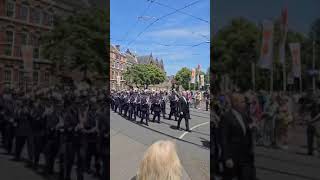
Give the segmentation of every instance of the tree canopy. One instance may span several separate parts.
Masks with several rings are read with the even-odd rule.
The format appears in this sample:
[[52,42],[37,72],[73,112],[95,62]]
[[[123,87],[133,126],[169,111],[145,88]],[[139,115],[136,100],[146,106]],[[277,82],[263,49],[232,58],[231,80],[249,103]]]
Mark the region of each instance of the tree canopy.
[[107,17],[106,13],[97,9],[89,9],[87,10],[82,10],[74,14],[67,17],[57,17],[52,30],[42,36],[41,39],[43,46],[42,53],[46,59],[50,60],[57,66],[63,66],[63,71],[78,70],[83,73],[83,78],[86,79],[89,72],[106,76],[107,74],[107,34],[108,34]]
[[[211,68],[211,72],[214,73],[216,82],[219,83],[224,75],[228,75],[232,81],[233,84],[237,85],[240,89],[245,90],[252,88],[251,73],[251,62],[257,63],[260,57],[260,52],[262,37],[262,26],[249,21],[249,20],[242,18],[235,18],[227,25],[218,31],[213,38],[214,45],[212,51],[213,49],[214,62]],[[320,30],[320,18],[311,25],[309,34],[307,35],[294,31],[290,29],[287,34],[286,49],[286,69],[287,75],[291,70],[292,58],[288,44],[291,43],[297,42],[301,43],[301,54],[302,76],[305,87],[309,81],[305,81],[308,75],[307,70],[311,68],[312,62],[312,42],[314,35],[316,38],[316,46],[319,50]],[[279,47],[281,35],[280,32],[280,21],[275,19],[274,24],[273,56],[274,60],[273,62],[274,72],[274,90],[281,90],[283,81],[282,74],[282,67],[279,61]],[[269,89],[268,85],[270,84],[270,74],[268,70],[261,69],[256,65],[256,89]],[[320,67],[320,62],[317,62],[316,67]],[[315,57],[319,57],[320,53],[318,51]]]
[[189,83],[191,79],[191,70],[185,67],[184,67],[178,71],[175,76],[175,79],[178,85],[181,85],[185,90],[189,90]]
[[124,78],[129,85],[136,85],[137,87],[142,86],[146,87],[147,89],[149,85],[154,85],[159,84],[165,81],[166,77],[165,73],[159,68],[158,67],[154,65],[144,64],[138,64],[137,65],[133,65],[133,66],[128,68],[124,74]]

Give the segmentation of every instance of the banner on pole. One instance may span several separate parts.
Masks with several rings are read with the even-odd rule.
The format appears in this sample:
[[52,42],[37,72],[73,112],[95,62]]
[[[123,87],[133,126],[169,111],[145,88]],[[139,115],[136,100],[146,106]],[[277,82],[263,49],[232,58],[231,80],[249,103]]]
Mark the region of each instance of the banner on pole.
[[204,75],[200,75],[201,83],[202,88],[204,85]]
[[284,64],[285,60],[285,44],[287,36],[288,26],[288,11],[287,7],[283,9],[281,15],[281,23],[280,27],[281,33],[281,40],[280,45],[279,56],[280,60],[279,58],[281,64]]
[[191,83],[193,83],[194,85],[195,81],[195,73],[196,75],[195,69],[192,69],[191,76]]
[[268,20],[265,20],[263,23],[263,37],[261,50],[260,55],[260,59],[258,63],[258,66],[265,69],[270,69],[272,68],[273,50],[273,22]]
[[31,46],[22,46],[21,50],[23,62],[24,62],[24,70],[29,73],[33,71],[33,47]]
[[198,64],[196,74],[196,82],[201,83],[200,80],[201,67],[200,64]]
[[293,77],[301,78],[301,67],[300,50],[300,43],[290,43],[289,45],[292,57],[292,67]]

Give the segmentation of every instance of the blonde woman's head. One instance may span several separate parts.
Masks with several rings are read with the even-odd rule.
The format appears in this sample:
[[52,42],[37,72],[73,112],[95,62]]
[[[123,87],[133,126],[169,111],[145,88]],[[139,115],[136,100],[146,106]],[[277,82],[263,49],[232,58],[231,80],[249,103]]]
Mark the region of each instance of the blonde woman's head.
[[142,160],[139,167],[137,175],[137,180],[181,180],[181,166],[180,161],[177,154],[175,144],[171,141],[165,141],[161,140],[156,142],[149,147],[146,151]]

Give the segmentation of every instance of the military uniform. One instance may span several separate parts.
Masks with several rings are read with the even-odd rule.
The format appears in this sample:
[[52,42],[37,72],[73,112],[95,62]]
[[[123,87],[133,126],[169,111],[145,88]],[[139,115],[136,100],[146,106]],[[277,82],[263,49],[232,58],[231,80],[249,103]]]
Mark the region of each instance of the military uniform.
[[172,93],[169,98],[170,102],[170,107],[169,120],[171,120],[171,116],[174,115],[175,119],[176,122],[177,120],[177,115],[178,111],[177,113],[178,104],[178,100],[177,96],[173,93]]
[[161,109],[164,120],[165,119],[166,109],[166,96],[167,95],[163,94],[161,96]]
[[[45,173],[49,174],[53,174],[53,169],[55,160],[57,156],[60,147],[60,132],[56,128],[59,122],[60,115],[61,117],[62,115],[62,107],[57,106],[58,103],[54,103],[52,99],[51,101],[51,105],[46,107],[46,112],[43,117],[45,121],[45,137],[46,141],[43,152],[44,152],[45,160]],[[57,104],[54,107],[53,104]]]
[[39,104],[35,104],[37,105],[33,106],[32,116],[32,120],[31,124],[33,136],[33,145],[34,149],[33,160],[33,164],[34,168],[37,168],[38,166],[40,154],[41,153],[44,146],[45,139],[45,120],[43,115],[44,113],[44,107]]
[[140,123],[143,123],[143,119],[147,120],[146,121],[146,125],[148,126],[149,116],[149,97],[147,95],[143,95],[141,98],[141,103],[140,108],[142,109],[140,109],[142,114],[141,115],[141,119]]
[[99,157],[98,148],[98,141],[97,135],[98,137],[98,131],[97,126],[98,128],[97,119],[98,121],[97,113],[97,109],[92,106],[94,105],[92,105],[88,112],[88,115],[87,120],[84,124],[84,134],[85,148],[84,146],[86,159],[85,160],[85,168],[86,170],[90,175],[91,171],[91,161],[92,157],[94,157],[95,165],[95,174],[98,175],[100,171]]
[[154,114],[153,117],[153,122],[155,122],[155,118],[157,117],[158,119],[158,123],[160,123],[160,119],[161,105],[161,97],[158,95],[157,95],[153,97],[152,101]]
[[129,101],[129,118],[127,119],[131,120],[133,119],[133,115],[135,120],[136,118],[136,113],[135,115],[136,105],[136,94],[131,94]]
[[17,112],[17,115],[15,121],[17,125],[16,129],[15,130],[16,140],[15,159],[16,160],[20,160],[21,153],[25,144],[27,143],[28,155],[29,164],[30,166],[33,159],[33,157],[32,130],[31,126],[32,122],[31,109],[30,110],[31,103],[32,102],[28,99],[24,101],[24,104],[20,112]]

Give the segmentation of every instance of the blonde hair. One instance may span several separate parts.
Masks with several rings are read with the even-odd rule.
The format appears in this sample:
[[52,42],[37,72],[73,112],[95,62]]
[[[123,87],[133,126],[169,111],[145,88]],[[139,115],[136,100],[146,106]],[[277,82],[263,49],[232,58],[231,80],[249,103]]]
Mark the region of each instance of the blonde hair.
[[139,167],[137,175],[137,180],[180,180],[182,175],[181,170],[181,164],[177,154],[175,144],[171,141],[166,141],[160,140],[151,145],[146,151],[142,160]]

